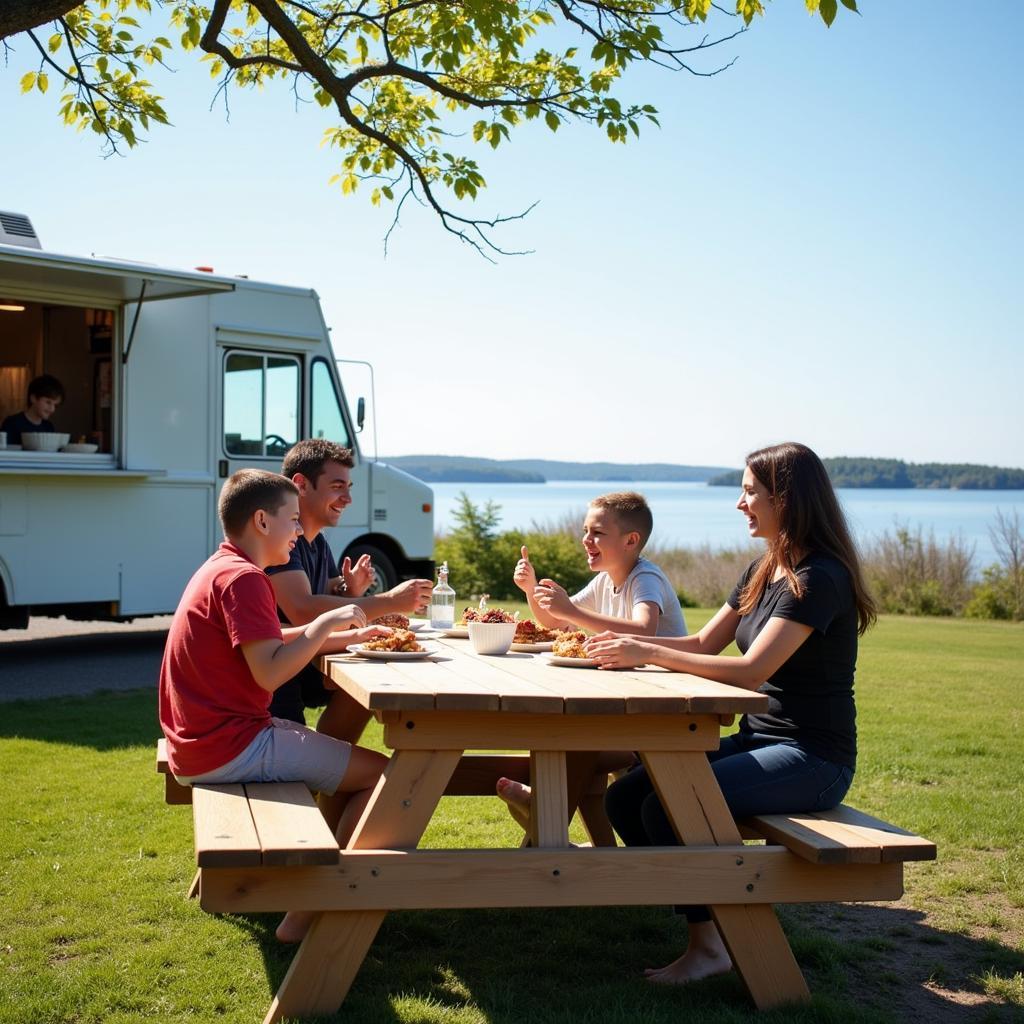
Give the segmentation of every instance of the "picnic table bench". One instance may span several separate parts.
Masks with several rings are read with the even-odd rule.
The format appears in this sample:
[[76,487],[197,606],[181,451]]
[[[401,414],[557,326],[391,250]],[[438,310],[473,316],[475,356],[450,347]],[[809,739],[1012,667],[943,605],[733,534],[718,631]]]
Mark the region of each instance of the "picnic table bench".
[[[319,911],[265,1017],[265,1024],[292,1017],[334,1012],[343,1000],[387,911],[402,909],[708,903],[740,976],[759,1009],[809,999],[809,991],[772,908],[773,903],[894,900],[903,894],[903,862],[935,858],[935,844],[843,805],[827,813],[761,816],[734,822],[704,754],[718,745],[721,717],[760,709],[767,700],[760,694],[654,668],[612,673],[553,668],[532,657],[480,658],[461,640],[443,640],[439,654],[427,662],[371,663],[348,655],[323,659],[325,674],[384,722],[384,741],[395,752],[346,850],[339,850],[308,791],[300,783],[181,787],[166,773],[168,802],[193,804],[199,902],[209,912]],[[427,850],[415,848],[442,795],[493,792],[494,780],[503,773],[532,784],[531,847],[514,849]],[[594,781],[596,750],[639,750],[684,847],[618,848],[599,810],[602,780]],[[578,807],[593,841],[593,848],[571,848],[567,822]],[[529,755],[465,754],[466,750],[530,750]],[[764,839],[764,845],[747,845],[743,837]],[[158,746],[158,770],[167,770]]]

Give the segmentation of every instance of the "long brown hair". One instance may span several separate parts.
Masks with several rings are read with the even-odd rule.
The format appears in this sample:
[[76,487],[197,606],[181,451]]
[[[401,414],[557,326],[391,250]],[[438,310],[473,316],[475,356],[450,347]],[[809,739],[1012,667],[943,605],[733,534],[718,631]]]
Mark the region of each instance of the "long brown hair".
[[788,442],[751,452],[746,459],[746,465],[771,495],[779,524],[778,535],[758,562],[740,597],[740,615],[746,615],[752,611],[777,570],[781,569],[793,594],[802,597],[803,588],[795,572],[798,554],[802,556],[815,552],[827,554],[839,561],[848,570],[858,616],[858,632],[861,636],[877,618],[876,607],[863,578],[856,549],[827,471],[818,456],[806,446],[795,442]]

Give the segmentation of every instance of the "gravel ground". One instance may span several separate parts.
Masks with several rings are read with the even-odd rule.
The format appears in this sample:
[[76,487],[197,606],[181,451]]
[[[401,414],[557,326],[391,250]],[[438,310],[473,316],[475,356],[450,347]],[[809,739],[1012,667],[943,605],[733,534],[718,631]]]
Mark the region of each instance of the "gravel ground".
[[59,618],[32,617],[27,630],[0,630],[0,702],[87,694],[103,690],[127,690],[156,686],[164,644],[171,617],[167,615],[122,623],[75,621]]

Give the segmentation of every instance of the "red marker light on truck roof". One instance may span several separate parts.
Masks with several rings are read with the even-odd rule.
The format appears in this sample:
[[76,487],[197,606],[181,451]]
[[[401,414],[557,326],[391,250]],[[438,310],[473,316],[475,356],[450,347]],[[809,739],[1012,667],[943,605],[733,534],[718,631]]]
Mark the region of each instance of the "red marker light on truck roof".
[[214,273],[214,268],[211,266],[196,266],[194,269],[199,272],[210,273]]

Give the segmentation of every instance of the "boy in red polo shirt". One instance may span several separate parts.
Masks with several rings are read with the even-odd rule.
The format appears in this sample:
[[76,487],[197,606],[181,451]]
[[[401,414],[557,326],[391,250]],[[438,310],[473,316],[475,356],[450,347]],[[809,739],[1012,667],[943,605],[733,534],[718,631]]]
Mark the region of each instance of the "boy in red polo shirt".
[[[286,563],[300,531],[297,488],[288,478],[264,471],[242,469],[225,481],[218,509],[226,540],[190,580],[174,616],[166,644],[159,683],[159,718],[166,739],[170,769],[181,783],[303,782],[321,794],[337,794],[326,817],[336,819],[339,844],[344,845],[354,828],[388,759],[382,755],[271,715],[268,711],[272,693],[315,657],[390,632],[379,627],[365,627],[365,615],[352,604],[329,610],[302,627],[281,627],[266,566]],[[283,941],[299,941],[307,928],[312,915],[287,914],[277,931]]]

